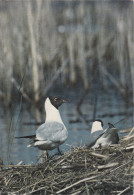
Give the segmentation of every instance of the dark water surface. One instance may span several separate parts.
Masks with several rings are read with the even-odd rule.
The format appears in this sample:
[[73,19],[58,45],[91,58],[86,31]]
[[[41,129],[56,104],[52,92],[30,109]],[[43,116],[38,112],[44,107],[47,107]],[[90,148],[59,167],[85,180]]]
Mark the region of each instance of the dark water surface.
[[[4,161],[4,163],[17,163],[21,161],[25,163],[36,163],[37,159],[41,153],[37,148],[27,148],[27,144],[29,143],[29,139],[14,139],[14,136],[22,136],[27,135],[34,134],[36,129],[39,127],[36,125],[36,121],[31,113],[26,110],[28,109],[23,108],[20,113],[20,107],[16,106],[14,110],[14,114],[12,116],[8,113],[3,113],[1,108],[0,127],[0,156]],[[81,109],[83,116],[80,116],[76,108],[78,102],[80,98],[75,92],[72,92],[69,98],[71,101],[71,103],[62,105],[60,108],[60,112],[63,120],[68,130],[69,134],[67,141],[62,145],[60,147],[64,152],[70,150],[71,146],[83,146],[87,144],[89,139],[91,124],[90,120],[94,119],[93,118],[94,106],[94,97],[89,93],[82,104]],[[123,122],[118,123],[116,127],[120,129],[125,129],[129,128],[133,126],[132,118],[133,107],[126,103],[123,98],[115,93],[110,94],[100,93],[97,99],[98,99],[96,107],[96,114],[95,118],[100,119],[104,121],[105,127],[107,127],[107,122],[115,123],[122,119],[122,118],[127,117]],[[45,120],[45,116],[42,116],[41,122]],[[10,123],[12,118],[12,126]],[[31,122],[31,125],[26,124]],[[9,129],[11,125],[11,132]],[[85,119],[87,122],[86,124]]]

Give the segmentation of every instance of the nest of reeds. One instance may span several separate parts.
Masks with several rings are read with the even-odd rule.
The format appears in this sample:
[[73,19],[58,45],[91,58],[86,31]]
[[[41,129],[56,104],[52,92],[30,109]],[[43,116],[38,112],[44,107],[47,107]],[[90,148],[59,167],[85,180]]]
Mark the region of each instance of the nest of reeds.
[[40,164],[34,165],[15,165],[3,166],[2,170],[0,170],[0,190],[1,194],[8,194],[9,191],[12,194],[44,194],[48,195],[53,194],[82,195],[86,194],[95,195],[101,194],[106,195],[110,194],[117,195],[115,194],[121,195],[122,194],[129,195],[133,194],[133,173],[134,169],[133,162],[134,135],[132,135],[120,140],[120,144],[104,148],[100,148],[95,150],[84,147],[75,147],[70,151],[59,157],[55,157]]

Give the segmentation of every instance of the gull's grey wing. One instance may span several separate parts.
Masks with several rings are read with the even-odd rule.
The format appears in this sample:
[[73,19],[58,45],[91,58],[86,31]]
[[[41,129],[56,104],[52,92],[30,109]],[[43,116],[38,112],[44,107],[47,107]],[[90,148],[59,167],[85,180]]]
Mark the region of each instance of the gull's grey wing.
[[96,131],[90,134],[89,141],[88,147],[89,146],[90,146],[94,145],[97,139],[104,134],[105,130],[99,130],[97,131]]
[[114,128],[110,128],[106,129],[106,130],[103,135],[103,137],[106,137],[113,134],[117,134],[118,130],[117,128],[113,127]]
[[119,141],[118,129],[113,127],[114,128],[108,128],[104,133],[102,136],[104,137],[102,138],[106,138],[112,142],[112,144],[117,144]]
[[63,124],[56,122],[48,122],[43,124],[36,130],[36,139],[41,140],[49,140],[55,142],[57,142],[63,138],[64,140],[66,136],[67,138],[67,132],[65,126]]

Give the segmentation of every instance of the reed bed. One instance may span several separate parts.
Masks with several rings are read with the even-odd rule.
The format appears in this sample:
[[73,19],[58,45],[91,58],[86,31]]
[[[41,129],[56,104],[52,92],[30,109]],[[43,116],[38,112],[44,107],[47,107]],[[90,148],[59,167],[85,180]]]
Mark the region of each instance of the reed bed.
[[[133,55],[134,51],[133,43],[134,37],[133,29],[134,13],[134,5],[127,1],[126,4],[117,3],[115,6],[109,2],[102,3],[77,2],[73,2],[44,0],[36,0],[34,1],[0,1],[0,28],[1,26],[0,36],[0,98],[9,103],[14,99],[15,95],[22,95],[26,101],[31,100],[38,102],[41,97],[47,94],[54,84],[58,87],[65,84],[81,82],[84,88],[87,89],[94,85],[98,85],[107,89],[109,88],[109,81],[119,91],[126,96],[134,89],[133,85],[134,81],[134,69],[133,65],[134,57]],[[24,76],[24,80],[22,89],[18,91],[18,86]]]
[[133,161],[134,135],[131,130],[131,133],[121,139],[119,144],[109,147],[104,148],[100,148],[95,150],[85,147],[78,147],[72,148],[72,150],[59,157],[53,157],[52,159],[46,160],[42,163],[35,165],[6,165],[8,166],[1,165],[2,169],[0,171],[0,190],[1,194],[34,194],[67,194],[74,195],[79,194],[83,195],[88,194],[108,194],[119,195],[123,194],[127,195],[133,195],[133,180],[134,166]]

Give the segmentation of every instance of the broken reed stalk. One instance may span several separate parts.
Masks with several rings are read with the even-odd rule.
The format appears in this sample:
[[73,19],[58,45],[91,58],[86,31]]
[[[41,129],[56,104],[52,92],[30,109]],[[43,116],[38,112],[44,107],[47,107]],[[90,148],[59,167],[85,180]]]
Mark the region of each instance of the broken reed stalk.
[[69,189],[74,187],[75,186],[87,181],[97,178],[97,176],[91,176],[93,177],[85,178],[84,179],[77,181],[79,182],[74,183],[69,186],[68,186],[65,188],[61,190],[60,190],[57,192],[55,193],[60,194],[62,192],[63,192]]
[[24,98],[25,99],[26,99],[30,104],[31,100],[28,96],[24,90],[24,88],[18,84],[19,83],[15,80],[16,79],[12,77],[11,80],[11,81],[15,86],[16,88],[21,94]]

